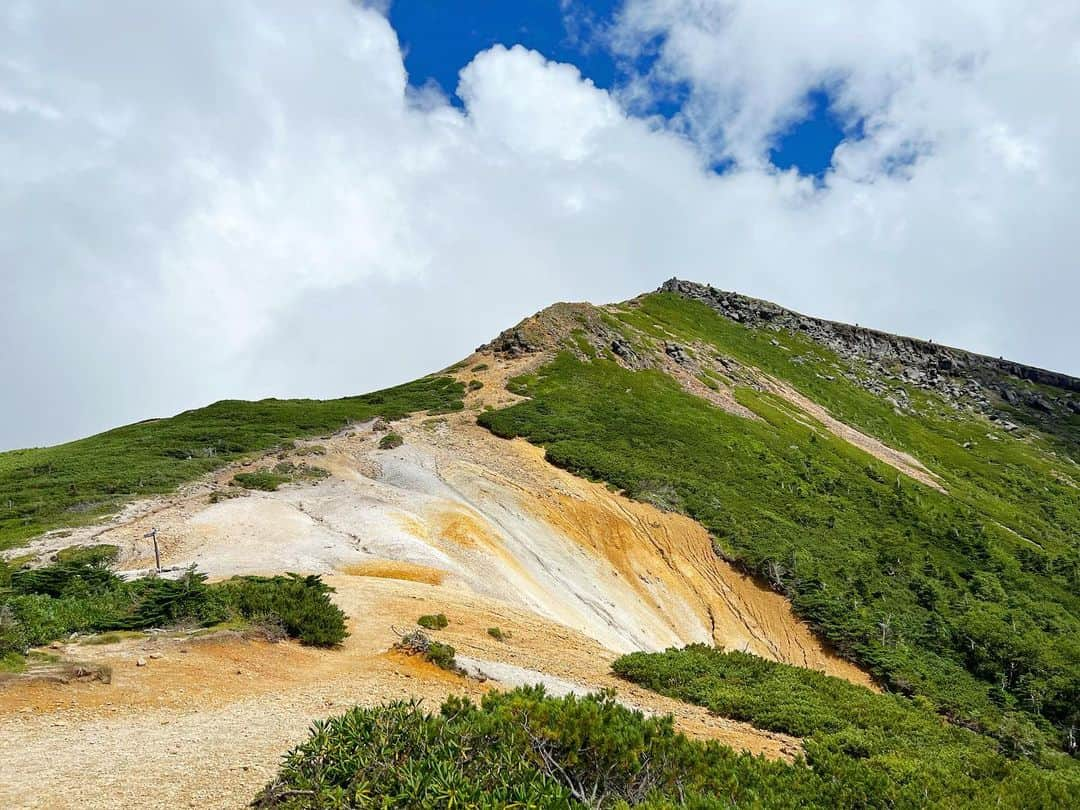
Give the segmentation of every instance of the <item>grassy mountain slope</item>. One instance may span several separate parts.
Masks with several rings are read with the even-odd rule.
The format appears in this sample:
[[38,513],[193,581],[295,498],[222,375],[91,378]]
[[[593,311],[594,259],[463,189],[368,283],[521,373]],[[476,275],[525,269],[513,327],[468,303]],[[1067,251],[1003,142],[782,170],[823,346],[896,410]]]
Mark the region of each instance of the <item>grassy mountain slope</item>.
[[[743,325],[686,296],[665,292],[582,318],[553,361],[511,384],[514,392],[531,398],[504,410],[483,413],[479,421],[501,436],[522,436],[545,447],[550,461],[588,477],[607,481],[631,495],[684,511],[708,527],[720,553],[770,581],[838,650],[869,667],[891,689],[928,696],[943,713],[965,724],[993,730],[1022,717],[1068,748],[1080,723],[1080,489],[1068,431],[1002,430],[984,415],[915,385],[905,387],[903,409],[858,382],[868,371],[859,358],[845,358],[804,334]],[[922,461],[940,478],[948,494],[910,480],[834,436],[754,382],[763,374],[784,381],[843,421]],[[648,357],[675,356],[703,382],[730,387],[737,402],[760,418],[751,420],[713,406]],[[528,331],[493,344],[503,350],[529,350]]]
[[[390,517],[458,491],[454,524],[433,522],[430,541],[441,545],[464,514],[481,517],[464,479],[481,478],[502,517],[511,498],[492,486],[524,458],[569,482],[522,444],[510,447],[475,426],[537,444],[554,465],[666,510],[684,512],[706,528],[714,544],[695,526],[698,557],[722,556],[783,595],[837,652],[873,672],[885,694],[801,668],[701,646],[623,657],[615,673],[655,692],[803,740],[805,759],[770,761],[675,735],[670,721],[633,714],[607,697],[552,699],[533,689],[491,696],[479,707],[452,698],[435,717],[408,703],[358,710],[317,726],[258,800],[265,806],[469,806],[696,807],[984,807],[1063,807],[1077,791],[1080,677],[1080,382],[1064,375],[791,313],[774,305],[683,282],[668,282],[660,291],[617,306],[556,305],[499,336],[459,370],[487,376],[466,386],[450,377],[431,377],[376,394],[333,401],[226,402],[56,447],[0,454],[0,549],[44,531],[88,522],[141,494],[163,492],[229,462],[290,445],[291,440],[336,432],[350,421],[454,409],[456,417],[406,421],[397,449],[382,451],[373,427],[325,442],[365,486],[385,487]],[[199,507],[222,513],[236,508],[246,522],[218,526],[230,550],[247,530],[254,550],[268,541],[295,547],[309,522],[378,558],[401,544],[378,546],[378,498],[351,501],[357,492],[331,475],[294,510],[288,492]],[[653,589],[658,611],[667,595],[657,569],[685,570],[686,533],[673,533],[677,546],[656,546],[657,570],[629,563],[611,576]],[[581,578],[588,555],[561,562],[534,527],[520,531],[521,555]],[[129,589],[117,582],[97,596],[109,626],[134,626]],[[566,674],[524,654],[537,641],[524,626],[503,644],[523,673]],[[616,536],[604,553],[636,560],[631,546],[654,543],[648,530]],[[62,632],[41,593],[24,593],[42,607],[40,641]],[[9,575],[9,586],[54,579],[62,564]],[[353,635],[389,616],[353,608]],[[518,488],[555,494],[550,478],[512,478]],[[177,518],[177,548],[205,549]],[[457,580],[446,592],[430,585],[426,598],[445,601],[463,593]],[[658,526],[668,516],[636,517],[622,500],[622,519]],[[442,688],[466,690],[466,682],[439,669]],[[63,579],[72,596],[85,596],[81,574]],[[561,604],[574,597],[567,578],[554,589]],[[141,587],[171,600],[171,588],[152,582]],[[369,594],[361,575],[344,590]],[[591,599],[604,612],[619,600]],[[382,655],[384,639],[364,654]]]
[[[797,803],[801,806],[920,807],[1066,807],[1080,786],[1080,770],[1059,755],[1044,756],[1038,749],[1038,739],[1018,728],[1007,739],[1008,745],[940,721],[926,701],[912,700],[893,694],[878,694],[817,672],[768,661],[741,653],[694,646],[658,654],[635,653],[615,661],[614,670],[625,678],[681,700],[702,705],[722,715],[746,720],[758,727],[795,734],[803,738],[807,765],[824,785],[842,785],[843,795],[831,802],[827,788],[818,785],[804,792]],[[796,763],[792,770],[802,770],[805,763]]]
[[227,400],[169,418],[145,421],[58,446],[0,453],[0,549],[11,547],[43,531],[91,522],[138,496],[164,492],[241,457],[273,448],[289,441],[333,433],[349,423],[379,417],[394,420],[416,411],[461,409],[464,386],[450,377],[436,376],[366,395],[327,401],[270,399],[254,402]]

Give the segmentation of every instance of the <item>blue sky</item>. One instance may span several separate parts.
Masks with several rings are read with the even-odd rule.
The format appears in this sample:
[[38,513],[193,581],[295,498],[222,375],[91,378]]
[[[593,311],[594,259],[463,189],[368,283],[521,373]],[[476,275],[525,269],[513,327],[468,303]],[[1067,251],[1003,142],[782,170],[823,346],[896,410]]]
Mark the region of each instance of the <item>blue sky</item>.
[[[394,0],[388,17],[398,33],[411,83],[418,86],[432,79],[451,97],[458,81],[458,72],[479,52],[497,44],[508,46],[519,44],[539,51],[552,60],[572,63],[599,87],[611,88],[617,80],[619,72],[609,51],[598,43],[588,30],[591,24],[602,26],[610,22],[619,4],[611,0],[599,0],[589,3],[588,19],[572,8],[564,13],[558,0],[465,0],[452,3],[441,0]],[[574,19],[581,19],[584,24],[571,31]]]
[[[417,87],[435,82],[455,106],[462,106],[454,92],[458,82],[458,73],[479,52],[499,43],[507,47],[518,44],[538,51],[550,60],[572,64],[599,88],[615,90],[629,79],[631,72],[646,72],[656,54],[651,51],[635,59],[614,56],[604,38],[621,6],[620,0],[577,0],[566,6],[558,0],[463,0],[451,3],[440,0],[394,0],[388,16],[398,34],[410,83]],[[832,108],[832,98],[827,90],[819,87],[806,95],[806,115],[778,132],[767,157],[774,166],[820,179],[830,166],[835,148],[845,139],[845,127]],[[654,99],[651,107],[643,112],[672,118],[680,111],[681,94],[677,92],[660,100]],[[720,172],[732,168],[729,159],[715,162],[714,169]],[[847,129],[847,137],[856,138],[858,127]]]

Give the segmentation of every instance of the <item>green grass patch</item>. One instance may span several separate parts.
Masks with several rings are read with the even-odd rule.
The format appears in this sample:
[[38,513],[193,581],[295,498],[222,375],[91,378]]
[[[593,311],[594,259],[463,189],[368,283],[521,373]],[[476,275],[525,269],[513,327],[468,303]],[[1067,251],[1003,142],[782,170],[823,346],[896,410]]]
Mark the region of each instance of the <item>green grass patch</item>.
[[103,645],[114,644],[132,638],[142,637],[144,634],[139,631],[108,631],[110,632],[98,633],[85,638],[81,639],[81,644],[94,645]]
[[451,377],[428,377],[408,384],[361,396],[327,401],[301,400],[223,401],[169,418],[145,421],[58,446],[0,453],[0,549],[15,546],[46,530],[92,522],[138,496],[164,492],[233,461],[276,448],[299,439],[330,435],[351,423],[375,418],[398,419],[414,412],[436,409],[461,410],[464,387]]
[[23,672],[26,668],[26,660],[24,656],[14,652],[0,653],[0,673],[17,674]]

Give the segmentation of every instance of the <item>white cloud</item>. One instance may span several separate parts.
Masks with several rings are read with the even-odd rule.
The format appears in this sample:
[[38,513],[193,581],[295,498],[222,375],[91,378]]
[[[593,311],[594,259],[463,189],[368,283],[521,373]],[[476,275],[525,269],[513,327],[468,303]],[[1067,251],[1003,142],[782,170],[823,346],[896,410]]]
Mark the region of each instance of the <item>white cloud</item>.
[[[767,297],[795,307],[1076,371],[1077,254],[1078,116],[1070,95],[1080,83],[1078,14],[1065,4],[959,6],[831,3],[804,10],[800,4],[718,4],[671,0],[634,0],[619,31],[623,48],[664,32],[664,57],[636,89],[652,90],[660,73],[694,86],[682,135],[635,116],[576,71],[519,47],[486,50],[461,72],[462,112],[431,92],[409,91],[394,30],[366,5],[323,0],[300,12],[286,0],[221,4],[207,0],[153,8],[134,0],[97,8],[58,2],[26,3],[0,13],[0,228],[0,380],[0,447],[51,441],[228,396],[343,395],[403,381],[451,362],[517,319],[556,299],[618,300],[676,274]],[[825,81],[866,125],[867,139],[842,146],[824,188],[761,164],[770,138],[796,113],[807,88]],[[737,155],[741,169],[719,178],[702,167],[716,149]],[[919,158],[900,172],[882,170],[913,150]]]
[[603,91],[596,89],[590,80],[582,78],[577,68],[571,65],[548,62],[541,54],[518,45],[510,49],[498,45],[480,54],[462,71],[458,94],[465,102],[474,131],[482,138],[490,137],[499,141],[517,155],[546,154],[566,160],[579,161],[595,156],[597,140],[605,131],[623,122],[624,116],[615,102]]

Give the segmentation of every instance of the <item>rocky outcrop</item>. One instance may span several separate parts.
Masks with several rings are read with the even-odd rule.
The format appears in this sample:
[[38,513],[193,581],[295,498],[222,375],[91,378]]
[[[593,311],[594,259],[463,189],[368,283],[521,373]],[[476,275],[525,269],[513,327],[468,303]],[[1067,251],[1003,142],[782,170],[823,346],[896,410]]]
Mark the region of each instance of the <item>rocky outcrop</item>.
[[[898,407],[904,407],[903,389],[897,389],[895,383],[905,383],[936,392],[957,408],[980,411],[1002,419],[1007,415],[1027,416],[1037,421],[1080,413],[1080,379],[1068,375],[913,338],[900,336],[862,327],[804,315],[769,302],[674,278],[662,284],[660,291],[673,293],[703,303],[725,317],[750,327],[771,329],[803,334],[831,349],[842,358],[861,360],[870,375],[857,377],[856,381],[877,394],[891,398]],[[1042,386],[1042,390],[1034,390],[1024,382]],[[1004,406],[1012,407],[1007,414],[998,414]]]

